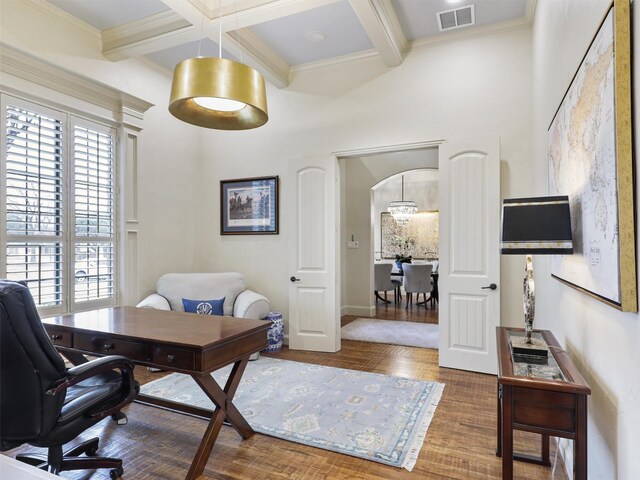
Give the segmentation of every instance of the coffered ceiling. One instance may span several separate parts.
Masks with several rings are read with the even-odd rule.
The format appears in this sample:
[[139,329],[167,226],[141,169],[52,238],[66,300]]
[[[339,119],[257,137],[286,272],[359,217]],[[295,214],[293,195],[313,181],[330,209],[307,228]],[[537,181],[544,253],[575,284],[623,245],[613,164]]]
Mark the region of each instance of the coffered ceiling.
[[[218,56],[221,43],[224,57],[241,61],[259,70],[267,80],[278,87],[286,87],[295,68],[310,68],[374,55],[389,68],[398,67],[410,49],[428,43],[445,41],[462,36],[474,35],[531,24],[536,0],[89,0],[48,0],[49,6],[56,11],[60,10],[95,29],[102,41],[102,54],[113,61],[144,56],[171,70],[181,60],[196,56]],[[440,14],[443,23],[452,27],[443,31],[438,20]],[[449,11],[463,8],[458,13]]]

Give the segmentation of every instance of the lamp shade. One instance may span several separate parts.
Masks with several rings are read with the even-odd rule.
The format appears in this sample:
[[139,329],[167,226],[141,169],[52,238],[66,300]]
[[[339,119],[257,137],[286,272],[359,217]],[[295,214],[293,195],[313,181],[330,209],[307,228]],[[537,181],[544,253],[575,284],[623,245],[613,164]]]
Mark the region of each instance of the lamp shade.
[[[264,79],[256,70],[248,66],[228,59],[211,57],[197,57],[184,60],[175,67],[174,72],[169,107],[169,111],[177,118],[188,123],[208,128],[227,130],[241,130],[259,127],[267,122],[268,114]],[[222,101],[227,104],[219,107],[211,104]]]
[[569,201],[568,196],[551,196],[543,197],[503,199],[502,217],[501,254],[572,254],[573,250]]

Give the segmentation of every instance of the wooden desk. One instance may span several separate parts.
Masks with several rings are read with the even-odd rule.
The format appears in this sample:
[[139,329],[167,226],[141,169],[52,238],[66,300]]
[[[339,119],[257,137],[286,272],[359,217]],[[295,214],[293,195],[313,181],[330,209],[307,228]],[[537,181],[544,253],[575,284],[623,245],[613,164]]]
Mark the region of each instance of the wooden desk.
[[[147,403],[163,406],[190,413],[198,413],[209,418],[209,424],[185,479],[195,479],[202,475],[225,417],[245,440],[255,433],[232,402],[234,396],[250,355],[267,347],[267,331],[271,323],[265,321],[189,314],[131,307],[116,307],[43,319],[44,326],[57,348],[75,365],[88,361],[84,355],[101,356],[115,354],[124,355],[138,364],[191,375],[216,407],[214,412],[192,408],[176,403],[139,395],[137,399]],[[216,383],[210,373],[230,364],[234,365],[224,389]]]
[[[589,386],[549,330],[534,330],[534,335],[544,340],[550,349],[548,365],[541,369],[539,365],[514,361],[510,344],[510,336],[523,336],[524,329],[517,328],[497,327],[498,370],[498,401],[497,456],[502,456],[503,479],[513,479],[513,459],[550,466],[549,455],[549,436],[568,438],[574,440],[574,480],[587,480],[587,397],[591,392]],[[513,453],[513,430],[520,430],[541,434],[541,457],[536,457]]]

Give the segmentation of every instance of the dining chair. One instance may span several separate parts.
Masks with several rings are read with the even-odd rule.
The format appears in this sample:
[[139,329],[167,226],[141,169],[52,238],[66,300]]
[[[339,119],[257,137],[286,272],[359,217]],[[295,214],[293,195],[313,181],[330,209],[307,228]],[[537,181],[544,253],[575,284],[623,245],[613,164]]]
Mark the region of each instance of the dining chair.
[[[429,264],[405,264],[403,267],[404,276],[403,277],[403,285],[407,297],[405,309],[408,309],[409,304],[413,302],[413,293],[417,293],[416,300],[416,305],[422,305],[427,306],[427,294],[431,294],[433,287],[431,276],[433,265]],[[422,292],[424,299],[423,303],[419,303],[419,297]]]
[[[387,305],[390,303],[387,298],[387,291],[394,290],[394,300],[396,304],[398,300],[397,295],[396,286],[391,279],[391,273],[393,265],[389,263],[376,263],[374,266],[374,293],[376,301],[380,300],[384,301]],[[381,298],[379,292],[384,292],[384,299]]]

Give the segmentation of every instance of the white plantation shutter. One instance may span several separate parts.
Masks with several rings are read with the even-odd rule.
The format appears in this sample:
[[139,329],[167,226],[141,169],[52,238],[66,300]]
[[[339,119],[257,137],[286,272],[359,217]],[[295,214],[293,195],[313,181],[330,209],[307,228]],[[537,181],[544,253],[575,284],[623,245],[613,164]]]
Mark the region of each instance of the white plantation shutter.
[[116,267],[116,143],[113,129],[60,112],[2,95],[3,120],[1,185],[2,227],[0,231],[0,248],[5,252],[0,262],[0,277],[27,282],[38,307],[47,314],[116,304]]
[[74,126],[74,155],[75,211],[74,215],[75,227],[75,302],[112,298],[115,293],[114,221],[115,217],[114,166],[115,143],[113,135],[103,133],[79,126]]
[[14,280],[25,280],[38,304],[42,306],[55,306],[63,304],[63,208],[63,171],[62,166],[63,122],[54,116],[41,114],[30,110],[8,105],[5,111],[5,148],[6,156],[4,164],[5,177],[6,233],[6,278]]

